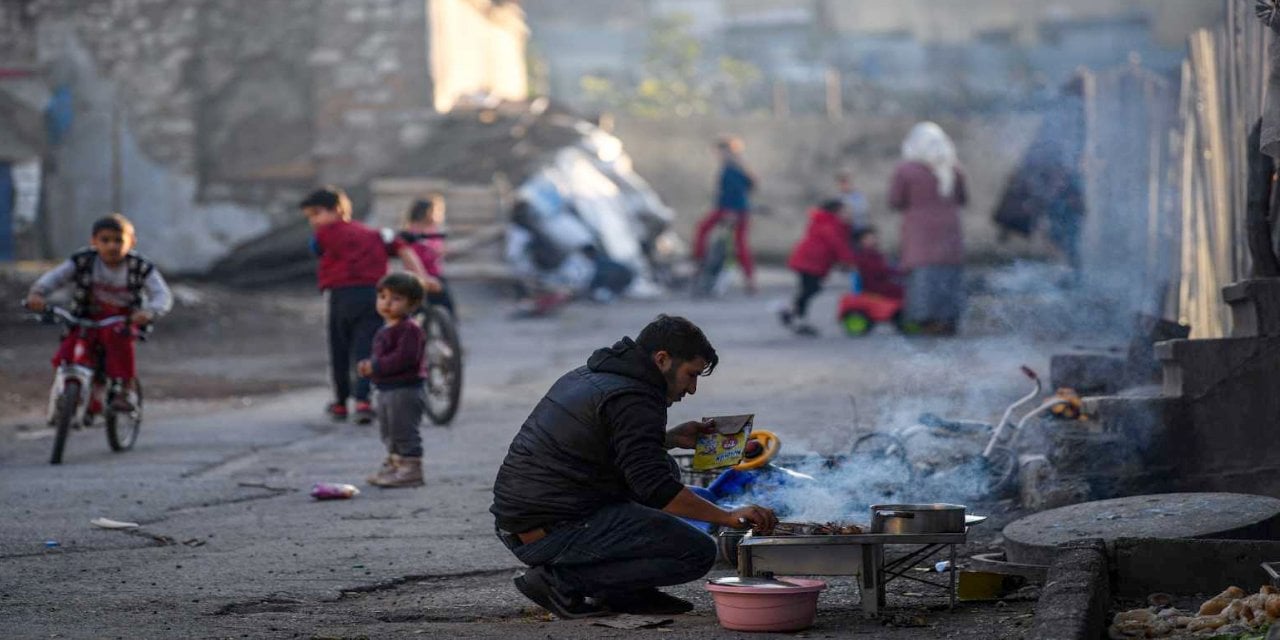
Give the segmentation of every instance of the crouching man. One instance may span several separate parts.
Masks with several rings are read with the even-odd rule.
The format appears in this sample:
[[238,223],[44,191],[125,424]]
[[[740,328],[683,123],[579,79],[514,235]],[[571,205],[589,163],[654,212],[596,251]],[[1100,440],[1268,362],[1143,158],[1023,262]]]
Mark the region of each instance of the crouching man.
[[702,578],[715,563],[716,546],[710,537],[679,519],[686,518],[735,527],[746,525],[769,529],[777,522],[772,511],[754,505],[727,512],[684,487],[667,449],[693,447],[698,433],[709,426],[696,421],[667,429],[667,407],[696,392],[699,377],[711,374],[719,360],[703,332],[687,319],[662,315],[642,330],[636,340],[624,338],[613,346],[595,351],[584,365],[562,376],[537,404],[516,435],[495,481],[492,511],[500,539],[529,569],[514,582],[523,595],[561,618],[572,619],[610,613],[670,615],[691,611],[692,604],[656,589]]

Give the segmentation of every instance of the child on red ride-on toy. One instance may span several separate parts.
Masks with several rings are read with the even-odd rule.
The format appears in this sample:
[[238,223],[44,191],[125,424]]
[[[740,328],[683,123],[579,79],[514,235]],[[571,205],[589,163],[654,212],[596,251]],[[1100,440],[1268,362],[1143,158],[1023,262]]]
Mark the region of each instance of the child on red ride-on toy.
[[878,236],[874,228],[866,227],[853,233],[856,270],[852,290],[844,295],[839,303],[838,318],[849,336],[865,336],[877,323],[891,322],[905,333],[913,333],[912,328],[903,324],[900,312],[903,306],[904,288],[898,283],[901,273],[889,263],[879,249]]

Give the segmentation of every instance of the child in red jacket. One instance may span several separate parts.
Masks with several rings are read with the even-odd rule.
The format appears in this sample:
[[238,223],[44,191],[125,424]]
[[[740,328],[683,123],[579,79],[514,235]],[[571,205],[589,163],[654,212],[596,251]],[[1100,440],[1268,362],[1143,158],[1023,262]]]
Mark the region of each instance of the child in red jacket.
[[811,299],[820,291],[823,282],[835,264],[855,267],[858,260],[851,246],[851,222],[847,217],[851,214],[840,200],[830,200],[810,212],[810,219],[804,235],[795,247],[788,261],[788,267],[798,274],[799,286],[791,307],[780,311],[780,319],[784,325],[792,328],[797,334],[812,336],[817,334],[817,330],[805,320]]

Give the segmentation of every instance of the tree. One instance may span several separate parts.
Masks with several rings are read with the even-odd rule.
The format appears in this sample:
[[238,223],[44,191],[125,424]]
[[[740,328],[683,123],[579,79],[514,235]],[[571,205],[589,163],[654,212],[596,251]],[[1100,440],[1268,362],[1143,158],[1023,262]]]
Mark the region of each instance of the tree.
[[724,93],[726,89],[740,102],[747,87],[761,78],[759,70],[747,62],[726,57],[719,59],[714,70],[708,74],[703,46],[691,31],[692,19],[686,13],[654,17],[648,24],[648,40],[643,61],[636,75],[630,78],[610,78],[603,75],[588,75],[581,79],[581,87],[587,101],[597,108],[618,110],[642,117],[687,116],[709,113],[713,105],[713,96]]

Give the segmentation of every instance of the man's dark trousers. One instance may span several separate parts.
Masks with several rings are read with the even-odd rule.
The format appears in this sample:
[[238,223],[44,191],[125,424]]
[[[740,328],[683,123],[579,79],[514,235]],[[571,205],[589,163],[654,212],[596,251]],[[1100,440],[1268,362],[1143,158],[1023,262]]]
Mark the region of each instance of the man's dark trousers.
[[634,503],[619,503],[604,507],[586,519],[553,527],[544,538],[528,544],[513,543],[509,537],[503,535],[503,541],[521,561],[528,565],[545,567],[551,575],[556,589],[566,596],[610,598],[650,588],[680,584],[701,578],[710,570],[716,559],[716,545],[711,537],[669,514]]

